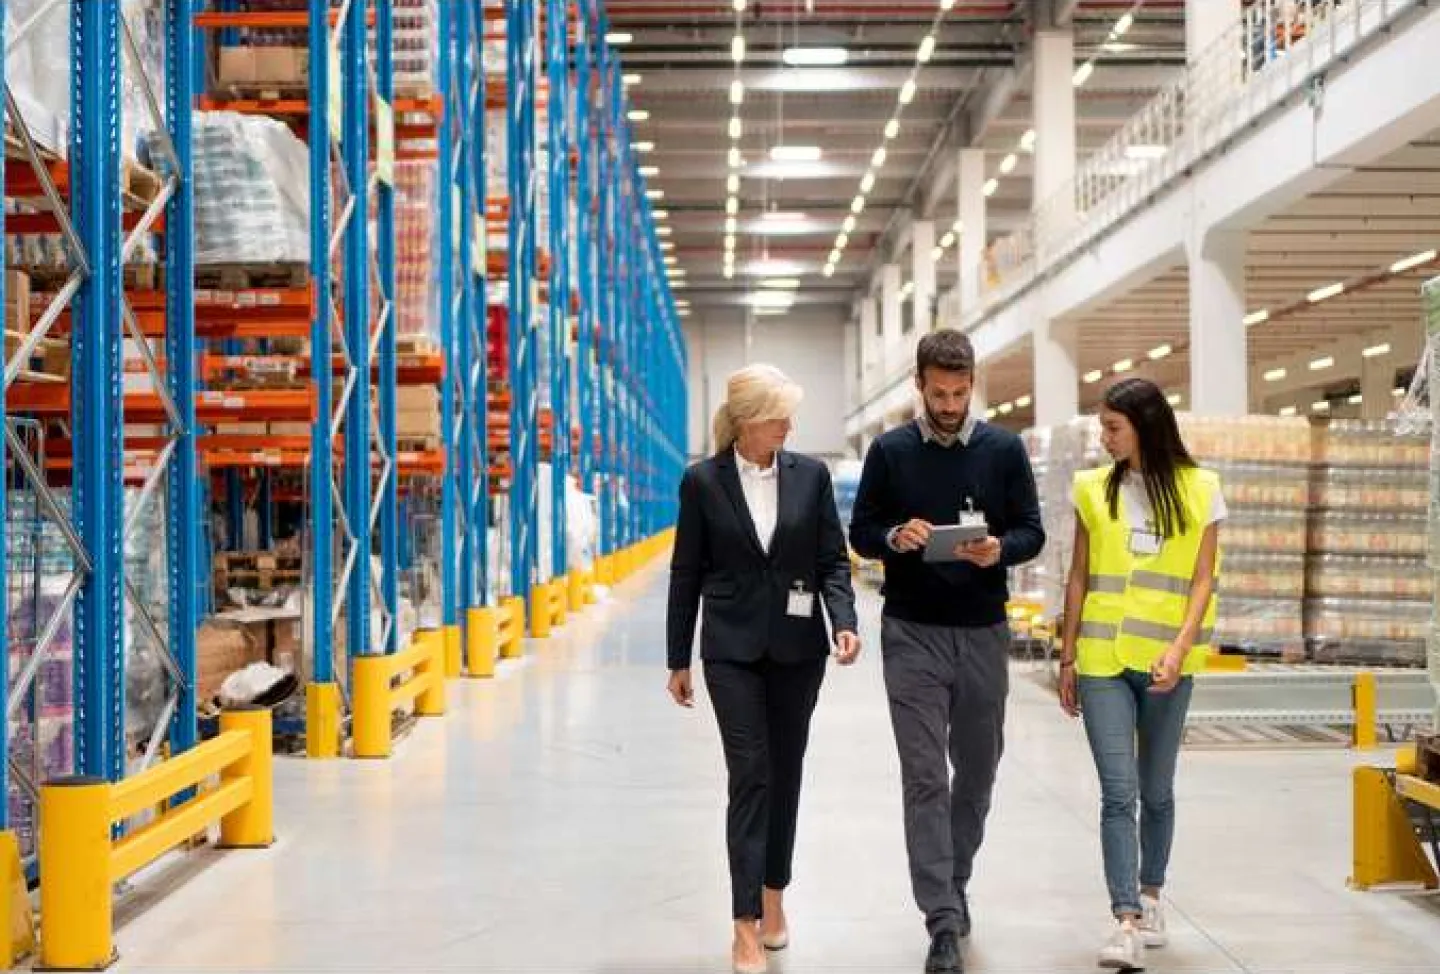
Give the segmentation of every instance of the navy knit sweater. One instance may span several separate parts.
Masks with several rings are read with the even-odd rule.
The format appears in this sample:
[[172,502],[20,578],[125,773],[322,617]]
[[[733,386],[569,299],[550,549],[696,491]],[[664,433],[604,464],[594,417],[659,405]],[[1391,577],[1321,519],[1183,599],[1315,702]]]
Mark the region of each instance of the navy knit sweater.
[[[887,432],[874,441],[866,457],[853,509],[850,531],[851,546],[863,557],[884,560],[885,614],[902,621],[949,627],[982,627],[1005,622],[1008,593],[1006,569],[1032,560],[1041,552],[1045,539],[1033,473],[1023,444],[1016,435],[984,423],[978,423],[967,445],[944,446],[924,440],[916,423],[912,422]],[[965,563],[926,564],[920,551],[900,555],[886,543],[889,531],[915,517],[936,524],[954,524],[969,500],[985,516],[992,535],[1003,542],[1000,564],[987,570]]]

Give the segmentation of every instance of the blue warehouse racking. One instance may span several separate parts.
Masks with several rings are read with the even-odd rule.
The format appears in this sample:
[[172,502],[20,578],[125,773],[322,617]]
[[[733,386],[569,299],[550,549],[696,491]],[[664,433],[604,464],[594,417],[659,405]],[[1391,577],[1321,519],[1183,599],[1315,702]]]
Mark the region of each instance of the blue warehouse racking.
[[[208,762],[212,744],[237,739],[199,717],[197,635],[214,608],[204,572],[212,548],[238,551],[252,516],[263,548],[298,523],[304,584],[303,707],[289,728],[312,758],[338,757],[362,723],[389,722],[390,692],[405,696],[404,669],[430,672],[431,632],[446,676],[494,676],[497,658],[518,654],[525,629],[538,636],[594,597],[595,582],[615,583],[662,549],[685,452],[683,341],[625,118],[623,85],[599,0],[438,3],[435,8],[435,69],[427,91],[397,87],[397,3],[380,0],[251,3],[246,0],[71,0],[66,11],[73,63],[68,142],[47,145],[14,98],[8,99],[7,235],[59,235],[67,258],[33,324],[7,345],[1,563],[23,556],[41,566],[40,547],[20,540],[45,533],[64,547],[42,567],[61,574],[54,596],[24,606],[35,617],[20,627],[10,597],[0,634],[12,663],[0,697],[10,718],[38,714],[35,684],[73,631],[73,757],[48,770],[145,792]],[[308,158],[308,252],[294,279],[197,287],[195,154],[197,120],[216,115],[277,119],[303,141]],[[435,347],[410,347],[399,334],[398,164],[434,166],[434,222],[428,229]],[[125,8],[152,13],[161,33],[163,96],[146,77],[145,168],[121,144],[121,59],[141,62]],[[285,90],[246,91],[215,84],[216,61],[268,31],[310,51],[304,80]],[[0,809],[33,881],[47,785],[7,734],[0,784],[21,796]],[[431,390],[439,412],[435,442],[410,443],[399,428],[408,389]],[[146,835],[187,826],[213,811],[187,784],[163,802]],[[144,591],[129,543],[162,523],[164,593]],[[594,497],[600,534],[592,551],[571,544],[572,499]],[[356,685],[361,662],[386,657],[382,714]],[[421,607],[402,630],[406,609],[429,597],[402,579],[402,565],[438,576],[433,615]],[[141,645],[150,655],[155,707],[130,713]],[[231,389],[225,376],[288,368],[293,385]],[[135,272],[144,246],[163,256],[163,274]],[[53,943],[46,960],[106,960]],[[69,351],[69,379],[34,364]],[[439,713],[434,685],[425,684],[419,712]],[[122,844],[140,820],[120,819],[111,838]],[[504,74],[492,55],[504,43]]]

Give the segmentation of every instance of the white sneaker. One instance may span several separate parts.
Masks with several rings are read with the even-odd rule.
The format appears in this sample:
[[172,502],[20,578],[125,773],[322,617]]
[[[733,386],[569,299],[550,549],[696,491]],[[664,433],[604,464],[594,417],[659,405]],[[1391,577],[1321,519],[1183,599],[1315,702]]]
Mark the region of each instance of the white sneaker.
[[1141,900],[1143,914],[1138,926],[1140,938],[1144,947],[1149,948],[1165,947],[1168,942],[1165,920],[1160,901],[1142,893]]
[[1141,939],[1135,924],[1127,919],[1117,926],[1099,953],[1098,965],[1103,968],[1124,971],[1137,971],[1143,969]]

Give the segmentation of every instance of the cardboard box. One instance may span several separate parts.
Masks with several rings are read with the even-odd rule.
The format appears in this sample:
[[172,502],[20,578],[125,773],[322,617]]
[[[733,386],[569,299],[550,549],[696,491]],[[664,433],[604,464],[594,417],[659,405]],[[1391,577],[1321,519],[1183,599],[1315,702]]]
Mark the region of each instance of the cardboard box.
[[307,437],[311,435],[312,429],[310,423],[282,422],[270,422],[268,430],[269,435],[291,437]]
[[5,344],[5,356],[7,360],[15,354],[24,338],[29,335],[32,325],[30,285],[29,275],[21,271],[7,270],[5,274],[5,298],[4,315],[6,335]]
[[425,412],[399,412],[396,417],[396,431],[399,438],[416,438],[437,437],[441,436],[441,425],[438,413]]
[[196,689],[197,699],[205,700],[215,697],[226,677],[252,663],[266,660],[266,647],[254,638],[254,631],[249,627],[211,619],[201,625],[197,633],[197,672]]
[[266,423],[220,423],[215,426],[217,435],[244,435],[265,436],[269,431]]
[[309,54],[307,47],[264,46],[253,49],[254,59],[254,81],[260,84],[273,84],[284,87],[297,87],[308,84]]
[[439,389],[431,386],[400,386],[396,392],[396,408],[399,413],[414,412],[412,413],[432,412],[438,417],[441,403]]
[[217,71],[218,80],[222,85],[233,84],[238,85],[253,84],[256,79],[256,49],[251,47],[235,46],[220,47]]

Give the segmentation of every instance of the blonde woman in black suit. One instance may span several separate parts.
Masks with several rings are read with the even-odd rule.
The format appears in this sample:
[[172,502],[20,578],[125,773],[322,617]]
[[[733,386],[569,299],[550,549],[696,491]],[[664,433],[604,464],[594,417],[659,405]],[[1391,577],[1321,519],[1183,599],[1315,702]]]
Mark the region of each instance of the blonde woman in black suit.
[[698,621],[705,680],[719,726],[729,775],[727,829],[734,921],[733,963],[736,974],[764,974],[767,950],[784,949],[790,937],[782,897],[790,881],[803,763],[811,718],[832,646],[837,663],[851,665],[860,650],[848,552],[828,470],[819,460],[783,450],[802,390],[773,365],[752,365],[729,376],[726,399],[714,418],[717,453],[687,470],[681,482],[677,532],[671,569],[667,629],[670,696],[681,706],[693,707],[692,646]]

